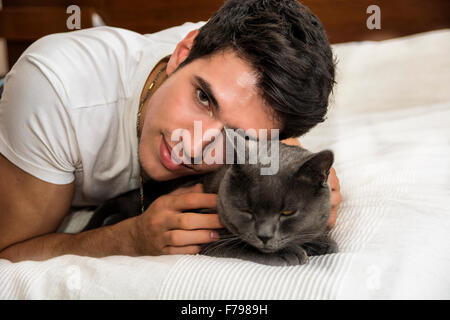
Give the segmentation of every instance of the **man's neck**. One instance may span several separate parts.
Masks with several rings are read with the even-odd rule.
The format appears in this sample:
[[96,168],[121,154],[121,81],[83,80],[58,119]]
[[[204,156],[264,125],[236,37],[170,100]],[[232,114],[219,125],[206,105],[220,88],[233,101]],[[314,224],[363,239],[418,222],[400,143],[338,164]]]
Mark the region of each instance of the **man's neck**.
[[[161,59],[153,69],[150,73],[142,90],[141,91],[141,95],[139,101],[141,104],[151,84],[155,79],[159,71],[166,67],[168,61],[168,57],[164,57],[166,58]],[[166,72],[162,72],[157,82],[151,90],[151,92],[146,101],[142,107],[139,126],[142,131],[143,124],[145,117],[147,106],[154,92],[160,87],[162,83],[166,80],[167,76]]]

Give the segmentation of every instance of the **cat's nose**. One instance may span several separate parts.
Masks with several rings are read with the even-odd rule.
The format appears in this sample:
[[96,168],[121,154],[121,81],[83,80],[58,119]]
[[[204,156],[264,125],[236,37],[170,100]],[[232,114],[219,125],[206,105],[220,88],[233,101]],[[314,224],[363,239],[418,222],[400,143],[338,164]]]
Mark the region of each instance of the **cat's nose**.
[[261,235],[257,237],[265,244],[273,237],[267,236],[265,236]]

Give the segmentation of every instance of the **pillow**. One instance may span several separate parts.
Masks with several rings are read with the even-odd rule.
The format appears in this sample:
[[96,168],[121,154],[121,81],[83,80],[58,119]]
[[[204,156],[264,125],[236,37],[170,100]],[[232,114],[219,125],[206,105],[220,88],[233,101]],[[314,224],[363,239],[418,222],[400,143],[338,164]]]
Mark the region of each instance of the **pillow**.
[[377,41],[354,42],[333,45],[333,50],[338,62],[337,69],[336,84],[330,107],[330,112],[358,113],[375,112],[396,109],[403,109],[418,106],[441,103],[450,100],[450,29],[444,29],[398,38],[376,42]]

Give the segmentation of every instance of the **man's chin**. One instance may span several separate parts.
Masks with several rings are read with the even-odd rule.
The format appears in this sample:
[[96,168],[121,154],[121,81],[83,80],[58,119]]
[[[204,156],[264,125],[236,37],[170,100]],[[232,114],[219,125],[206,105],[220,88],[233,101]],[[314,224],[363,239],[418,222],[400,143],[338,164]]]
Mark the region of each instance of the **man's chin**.
[[157,155],[154,159],[154,165],[149,167],[147,166],[143,168],[145,171],[145,177],[149,178],[155,181],[163,181],[172,180],[181,177],[186,176],[203,174],[212,171],[221,167],[221,165],[206,167],[199,168],[195,170],[186,167],[182,170],[170,170],[164,166],[160,158]]
[[155,181],[166,181],[175,179],[184,176],[192,175],[196,173],[192,172],[186,171],[185,170],[181,171],[171,171],[163,166],[162,163],[158,163],[160,165],[149,172],[151,173],[146,175],[151,179]]

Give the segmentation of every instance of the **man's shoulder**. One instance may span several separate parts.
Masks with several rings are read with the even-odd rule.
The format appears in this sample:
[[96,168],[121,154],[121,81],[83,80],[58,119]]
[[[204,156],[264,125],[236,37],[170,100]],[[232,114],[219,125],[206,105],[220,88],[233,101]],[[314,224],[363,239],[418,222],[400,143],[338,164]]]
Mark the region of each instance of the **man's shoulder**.
[[146,41],[146,38],[138,33],[129,30],[113,27],[103,26],[101,27],[95,27],[68,32],[56,33],[47,35],[35,41],[31,46],[27,48],[24,54],[50,53],[54,53],[54,48],[61,49],[65,48],[72,49],[78,47],[86,47],[86,45],[102,44],[103,49],[112,48],[128,47],[129,44],[133,42]]
[[31,57],[38,61],[45,63],[49,67],[70,71],[70,67],[80,70],[92,67],[100,71],[106,72],[112,68],[127,68],[129,62],[135,63],[139,56],[141,50],[149,44],[149,39],[133,31],[111,27],[96,27],[76,31],[61,33],[51,34],[41,38],[34,42],[23,54],[23,56]]
[[36,41],[25,51],[20,60],[31,62],[42,72],[60,96],[66,105],[74,108],[105,104],[113,102],[128,96],[130,91],[128,87],[133,74],[137,70],[143,48],[150,42],[143,35],[124,29],[109,27],[97,27],[70,32],[53,34],[44,37]]

